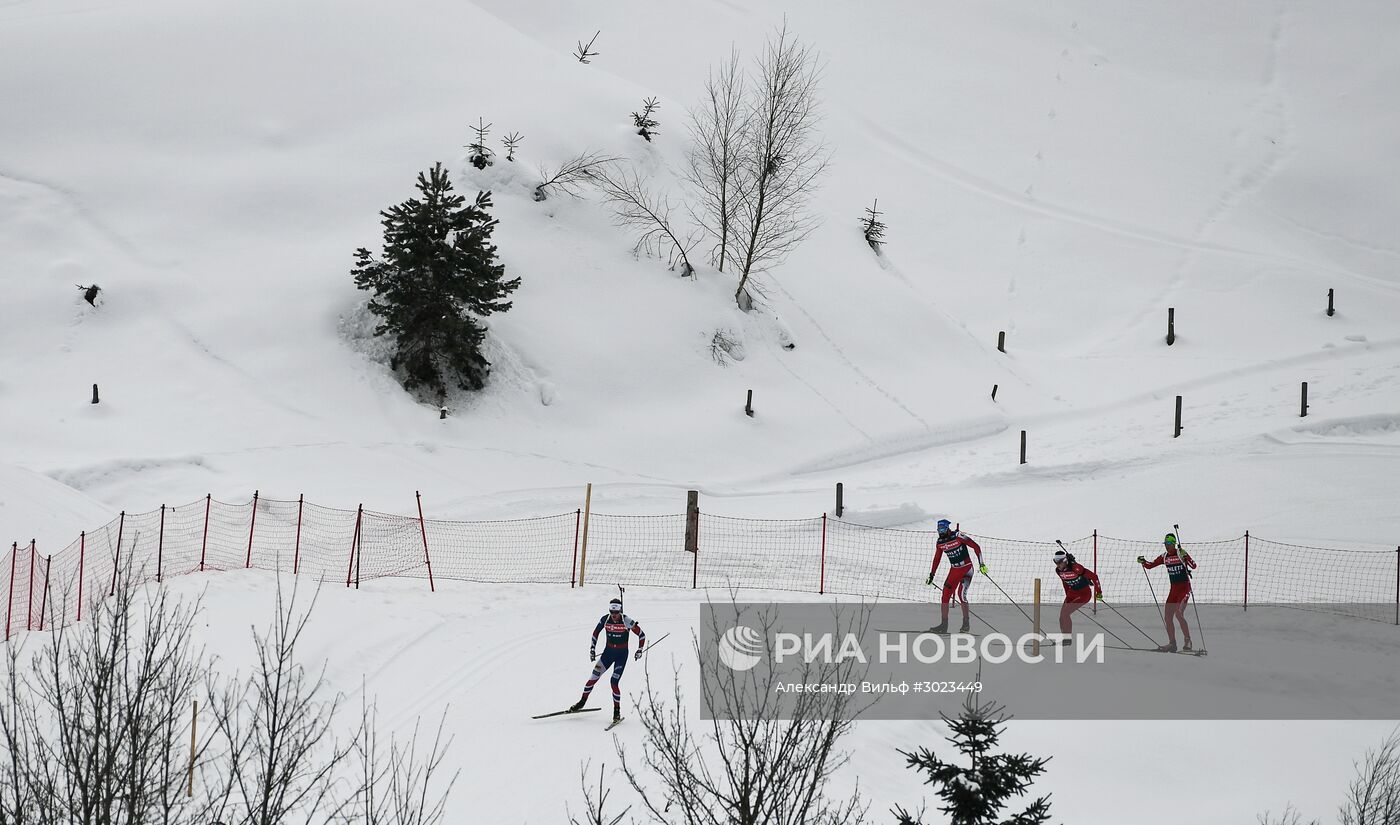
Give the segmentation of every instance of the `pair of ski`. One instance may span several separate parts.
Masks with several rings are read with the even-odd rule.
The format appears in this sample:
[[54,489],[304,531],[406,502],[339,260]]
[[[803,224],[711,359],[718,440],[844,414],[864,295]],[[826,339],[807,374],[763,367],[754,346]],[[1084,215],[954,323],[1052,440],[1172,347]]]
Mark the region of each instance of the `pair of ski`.
[[[577,711],[568,709],[534,716],[531,719],[540,719],[563,715],[597,711],[602,708],[583,708]],[[626,717],[619,717],[612,720],[604,729],[605,732],[611,730],[619,724]]]
[[898,629],[876,628],[874,632],[883,633],[902,633],[923,635],[928,634],[944,636],[967,635],[974,636],[979,635],[968,631],[939,631],[933,628],[921,629]]
[[1141,648],[1109,645],[1105,645],[1105,649],[1111,649],[1144,652],[1161,653],[1171,653],[1180,655],[1195,656],[1199,657],[1207,655],[1207,650],[1203,649],[1193,650],[1161,650],[1150,648]]

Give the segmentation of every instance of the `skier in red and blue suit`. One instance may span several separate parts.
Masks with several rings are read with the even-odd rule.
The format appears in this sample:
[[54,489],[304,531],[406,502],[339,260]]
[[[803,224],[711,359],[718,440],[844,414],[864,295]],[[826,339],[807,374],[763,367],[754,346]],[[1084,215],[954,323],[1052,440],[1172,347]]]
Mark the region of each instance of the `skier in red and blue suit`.
[[[581,699],[568,709],[573,712],[580,711],[585,705],[595,685],[608,668],[612,666],[611,685],[614,707],[614,721],[621,718],[621,699],[620,682],[628,657],[630,632],[638,637],[638,648],[633,658],[640,659],[646,642],[646,637],[639,623],[624,614],[622,601],[614,598],[609,604],[609,611],[598,622],[593,632],[589,658],[597,662],[583,689]],[[599,635],[606,632],[604,653],[600,659],[597,655],[596,648]]]
[[950,520],[942,519],[937,522],[938,534],[936,550],[926,584],[932,585],[942,558],[947,555],[950,568],[941,593],[941,623],[930,630],[935,633],[946,633],[948,628],[949,602],[956,596],[960,603],[963,618],[960,633],[970,631],[970,611],[967,601],[967,590],[972,578],[973,567],[969,550],[975,552],[981,573],[986,575],[988,569],[983,560],[981,548],[975,541],[953,529]]
[[1183,650],[1189,651],[1193,649],[1190,629],[1185,616],[1187,603],[1192,593],[1190,570],[1196,568],[1197,564],[1185,550],[1179,546],[1176,535],[1168,532],[1164,538],[1164,552],[1150,562],[1140,555],[1137,560],[1146,570],[1166,564],[1171,588],[1166,599],[1164,618],[1169,642],[1157,649],[1163,652],[1176,652],[1177,646],[1174,619],[1179,620],[1184,636]]

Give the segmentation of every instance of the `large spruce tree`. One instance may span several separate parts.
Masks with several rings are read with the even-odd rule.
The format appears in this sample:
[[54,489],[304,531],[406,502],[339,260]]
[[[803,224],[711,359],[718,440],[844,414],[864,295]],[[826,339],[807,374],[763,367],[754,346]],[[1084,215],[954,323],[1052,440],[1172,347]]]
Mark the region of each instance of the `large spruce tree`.
[[511,301],[503,300],[519,286],[520,278],[507,280],[490,238],[497,222],[487,211],[492,206],[489,192],[479,193],[472,205],[454,191],[447,173],[439,162],[430,171],[418,175],[417,187],[421,195],[381,212],[384,237],[382,257],[376,258],[365,248],[357,249],[353,273],[356,285],[373,293],[368,307],[380,320],[374,334],[392,336],[396,347],[390,363],[408,390],[430,389],[443,401],[449,380],[462,389],[480,389],[489,375],[490,364],[480,353],[486,330],[477,318],[511,309]]

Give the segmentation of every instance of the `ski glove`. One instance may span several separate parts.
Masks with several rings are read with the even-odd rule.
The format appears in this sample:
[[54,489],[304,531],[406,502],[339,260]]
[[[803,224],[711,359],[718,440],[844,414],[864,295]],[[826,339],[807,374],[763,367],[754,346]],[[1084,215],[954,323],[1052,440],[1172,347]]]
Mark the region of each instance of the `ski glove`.
[[931,572],[928,577],[926,581],[926,585],[934,585],[934,573]]
[[1094,597],[1095,601],[1103,601],[1104,597],[1102,591],[1097,591]]
[[984,564],[980,564],[979,570],[982,575],[988,575],[988,567]]
[[634,660],[638,660],[642,657],[643,653],[643,649],[638,649],[634,655]]
[[1147,563],[1145,557],[1140,555],[1135,559],[1139,564],[1144,565]]
[[596,649],[595,647],[591,647],[589,656],[591,661],[596,661],[597,658]]

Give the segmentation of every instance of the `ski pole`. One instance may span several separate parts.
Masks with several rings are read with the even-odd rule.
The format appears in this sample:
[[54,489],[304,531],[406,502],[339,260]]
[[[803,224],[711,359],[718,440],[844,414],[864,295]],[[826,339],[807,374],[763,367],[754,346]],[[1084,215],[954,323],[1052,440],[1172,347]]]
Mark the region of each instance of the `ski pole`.
[[1034,624],[1032,617],[1013,599],[1000,586],[989,574],[983,574],[998,590],[1011,603],[1024,615],[1026,619]]
[[1165,618],[1160,604],[1155,594],[1155,588],[1152,586],[1150,577],[1147,573],[1144,565],[1142,568],[1150,592],[1154,600],[1154,605],[1158,608],[1159,615],[1165,626]]
[[650,651],[658,644],[670,635],[670,632],[667,632],[645,647],[641,652],[645,653]]
[[1084,618],[1098,625],[1107,635],[1112,636],[1124,644],[1128,644],[1128,647],[1134,647],[1129,644],[1120,636],[1103,626],[1103,622],[1098,621],[1098,619],[1093,618],[1093,613],[1084,613]]
[[1147,638],[1154,644],[1159,644],[1147,633],[1129,619],[1110,603],[1105,600],[1102,601],[1107,607],[1126,621],[1131,626]]
[[[1198,605],[1197,601],[1194,597],[1194,578],[1188,568],[1188,577],[1189,595],[1197,621],[1197,625],[1201,641],[1201,649],[1206,651],[1207,647],[1204,638],[1204,628],[1200,618]],[[1182,547],[1179,525],[1174,523],[1173,526],[1177,540],[1178,547]]]

